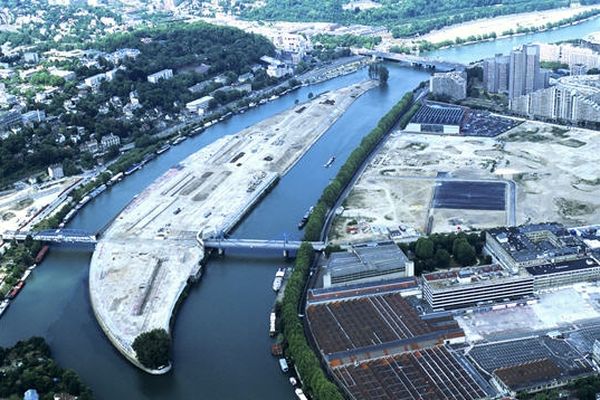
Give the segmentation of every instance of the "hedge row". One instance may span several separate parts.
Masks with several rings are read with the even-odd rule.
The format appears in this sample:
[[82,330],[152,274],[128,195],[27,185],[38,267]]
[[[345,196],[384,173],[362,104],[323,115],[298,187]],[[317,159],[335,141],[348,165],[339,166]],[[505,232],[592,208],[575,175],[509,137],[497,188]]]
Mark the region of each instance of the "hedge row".
[[328,210],[333,207],[344,189],[348,185],[359,168],[375,148],[385,134],[389,132],[400,119],[402,129],[406,125],[416,110],[411,109],[407,114],[413,100],[413,92],[408,92],[402,98],[389,112],[384,115],[373,130],[366,136],[362,140],[360,144],[350,155],[330,184],[325,188],[306,225],[304,239],[308,241],[316,241],[320,239],[321,231],[324,225]]
[[307,392],[315,399],[343,400],[344,397],[337,386],[327,378],[321,367],[319,360],[307,342],[304,332],[302,320],[298,317],[298,311],[306,283],[313,260],[314,250],[308,241],[318,241],[329,209],[334,206],[337,200],[354,175],[383,137],[399,121],[402,128],[407,124],[411,117],[418,108],[416,105],[409,109],[413,100],[413,93],[409,92],[381,119],[376,127],[362,140],[360,144],[350,155],[332,182],[327,186],[312,213],[306,227],[303,243],[298,251],[294,270],[286,285],[285,292],[281,307],[281,316],[284,334],[287,341],[287,354],[294,362],[302,379]]
[[283,331],[287,341],[287,353],[293,360],[301,377],[306,391],[315,399],[340,400],[344,399],[337,386],[329,380],[322,370],[319,360],[307,342],[304,332],[302,322],[298,315],[298,310],[308,275],[314,256],[314,251],[310,243],[304,242],[301,246],[297,254],[294,271],[286,284],[284,296],[281,308],[281,315],[283,323]]

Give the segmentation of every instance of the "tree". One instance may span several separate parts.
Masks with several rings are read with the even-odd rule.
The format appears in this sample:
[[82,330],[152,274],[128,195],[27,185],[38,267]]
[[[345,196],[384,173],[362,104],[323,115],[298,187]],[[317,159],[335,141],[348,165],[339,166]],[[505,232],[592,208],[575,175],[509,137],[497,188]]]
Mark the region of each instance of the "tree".
[[31,235],[27,235],[24,242],[25,247],[30,248],[32,248],[31,247],[33,243],[33,239]]
[[381,65],[380,67],[379,76],[379,80],[380,84],[385,85],[386,85],[389,77],[389,71],[386,66]]
[[415,252],[416,256],[420,259],[428,259],[432,257],[434,253],[433,254],[434,248],[433,243],[430,239],[426,238],[419,238],[416,243],[415,248]]
[[459,238],[454,241],[453,248],[453,254],[456,261],[463,266],[472,265],[476,260],[476,253],[474,248],[470,245],[466,239],[462,238]]
[[119,156],[119,147],[115,145],[112,146],[111,146],[107,149],[106,156],[109,159],[113,159]]
[[167,332],[163,329],[155,329],[150,331],[140,334],[134,341],[132,346],[140,363],[146,367],[152,369],[157,369],[169,365],[170,361],[170,338]]
[[377,64],[373,64],[369,65],[368,72],[369,78],[374,79],[378,79],[380,83],[380,84],[384,85],[387,83],[389,76],[389,71],[384,65],[380,63],[375,63]]
[[435,253],[434,257],[435,265],[438,268],[448,268],[450,265],[451,256],[449,252],[444,249],[438,249]]

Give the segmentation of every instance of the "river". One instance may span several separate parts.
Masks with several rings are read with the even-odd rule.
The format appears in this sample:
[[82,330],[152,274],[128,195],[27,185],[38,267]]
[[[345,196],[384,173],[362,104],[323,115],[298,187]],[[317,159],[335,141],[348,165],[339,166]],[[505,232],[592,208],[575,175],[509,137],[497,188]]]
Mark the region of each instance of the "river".
[[[0,320],[0,346],[8,346],[20,339],[35,335],[46,337],[59,364],[78,372],[99,399],[294,399],[293,391],[270,352],[270,339],[268,335],[268,315],[274,299],[271,284],[275,270],[284,261],[278,258],[229,253],[223,258],[211,259],[201,282],[194,286],[177,314],[173,329],[173,371],[163,376],[150,376],[136,369],[112,347],[100,329],[92,313],[88,293],[88,273],[90,253],[53,247],[45,261],[34,271],[25,288]],[[390,107],[406,92],[428,77],[428,73],[389,64],[390,78],[387,88],[377,88],[360,97],[351,107],[283,178],[275,188],[236,229],[234,236],[244,238],[300,238],[296,225],[308,207],[316,202],[321,192],[350,153]],[[74,218],[69,227],[95,231],[117,215],[124,205],[170,167],[207,144],[226,134],[231,134],[292,106],[295,100],[305,100],[310,92],[317,93],[338,88],[367,78],[366,70],[301,89],[209,128],[203,133],[176,146],[92,201]],[[465,62],[483,58],[533,40],[552,41],[582,36],[599,28],[597,19],[559,30],[437,51],[434,56]],[[330,169],[322,166],[332,154],[338,158]]]

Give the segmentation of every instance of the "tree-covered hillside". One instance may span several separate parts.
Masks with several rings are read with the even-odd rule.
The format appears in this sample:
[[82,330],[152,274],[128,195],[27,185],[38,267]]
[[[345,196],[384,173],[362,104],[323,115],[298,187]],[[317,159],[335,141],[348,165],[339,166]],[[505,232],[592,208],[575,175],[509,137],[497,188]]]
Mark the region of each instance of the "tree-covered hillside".
[[[445,26],[475,19],[523,12],[536,11],[569,6],[570,0],[375,0],[381,7],[364,10],[344,10],[343,5],[349,2],[344,0],[323,0],[319,1],[307,0],[266,0],[266,6],[257,8],[246,5],[242,10],[242,17],[253,19],[303,21],[323,21],[347,24],[381,25],[390,28],[396,37],[410,36],[423,33]],[[596,4],[600,0],[581,0],[580,4]]]
[[92,399],[92,393],[80,380],[76,373],[70,370],[66,370],[57,365],[51,358],[50,350],[43,338],[35,337],[24,341],[20,341],[10,348],[0,348],[0,398],[21,399],[26,390],[35,389],[38,393],[41,400],[52,399],[58,394],[68,394],[74,396],[81,400]]
[[[89,153],[79,151],[76,144],[69,141],[62,143],[56,140],[59,135],[70,136],[75,126],[83,127],[85,131],[79,142],[84,142],[93,137],[98,140],[103,136],[112,133],[120,137],[124,143],[134,139],[139,148],[148,145],[151,138],[161,127],[153,122],[167,114],[173,115],[183,109],[186,103],[219,88],[222,84],[209,84],[202,93],[191,93],[187,88],[222,73],[231,80],[237,80],[238,75],[245,72],[264,55],[274,55],[274,47],[266,38],[233,28],[210,25],[205,23],[175,23],[154,28],[144,28],[132,32],[110,35],[86,47],[112,52],[120,48],[135,48],[141,51],[137,58],[123,60],[122,65],[126,68],[117,72],[113,80],[102,82],[99,89],[81,97],[78,93],[77,84],[86,77],[111,70],[117,66],[103,57],[99,59],[99,67],[78,66],[74,68],[78,79],[65,83],[48,104],[35,105],[45,111],[48,116],[59,117],[61,126],[55,129],[49,124],[27,127],[0,142],[0,187],[42,170],[52,163],[61,162],[71,171],[73,165],[79,164],[84,168],[93,167],[93,161]],[[123,118],[122,105],[128,104],[130,92],[137,93],[142,108],[135,110],[133,119]],[[168,68],[175,71],[173,78],[153,84],[147,81],[147,75]],[[256,74],[253,85],[268,84],[270,79],[265,72]],[[77,104],[71,112],[65,113],[64,102],[77,97]],[[204,73],[192,71],[202,63],[211,67]],[[191,72],[179,73],[182,67],[188,67]],[[119,100],[115,105],[114,98]]]
[[273,45],[264,37],[257,35],[246,33],[238,29],[218,26],[202,23],[192,24],[172,24],[154,28],[147,28],[128,33],[119,34],[106,37],[99,44],[100,49],[111,52],[120,48],[135,48],[141,50],[141,55],[133,62],[136,68],[147,74],[166,68],[174,69],[203,62],[211,66],[211,71],[216,73],[230,71],[238,73],[246,69],[265,54],[272,55],[274,51]]

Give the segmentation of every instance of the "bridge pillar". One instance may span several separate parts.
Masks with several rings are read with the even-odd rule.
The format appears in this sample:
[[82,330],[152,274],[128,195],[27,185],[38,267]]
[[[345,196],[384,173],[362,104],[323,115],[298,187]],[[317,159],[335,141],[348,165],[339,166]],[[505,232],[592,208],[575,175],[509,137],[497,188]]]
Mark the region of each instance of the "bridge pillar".
[[219,256],[224,256],[225,252],[224,248],[218,248],[217,251]]
[[285,257],[286,259],[289,258],[289,251],[288,249],[284,249],[283,252],[284,259]]

